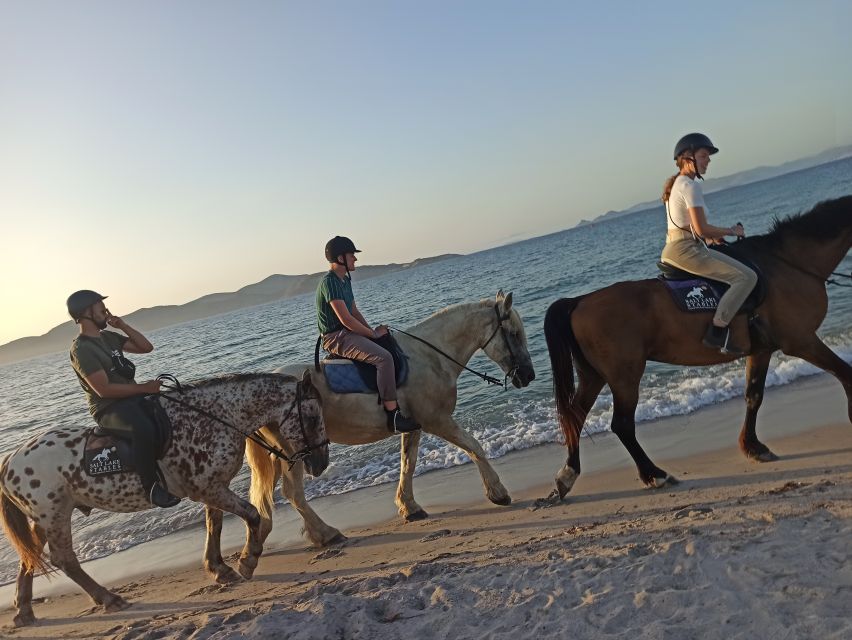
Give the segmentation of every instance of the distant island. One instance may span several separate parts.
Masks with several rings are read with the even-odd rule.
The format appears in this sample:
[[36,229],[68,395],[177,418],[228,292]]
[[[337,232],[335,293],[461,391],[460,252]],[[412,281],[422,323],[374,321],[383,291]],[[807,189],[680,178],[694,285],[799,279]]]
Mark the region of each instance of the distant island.
[[[181,305],[167,305],[141,309],[124,316],[131,325],[143,331],[149,331],[172,325],[216,315],[314,291],[322,272],[312,274],[296,275],[276,274],[232,292],[210,294]],[[16,362],[67,348],[77,331],[76,325],[71,320],[55,327],[42,336],[20,338],[0,346],[0,364]],[[365,280],[390,273],[414,268],[455,257],[460,254],[444,254],[439,256],[417,259],[410,263],[360,266],[352,275],[354,280]]]
[[[710,193],[765,180],[839,160],[852,156],[852,145],[829,149],[819,154],[805,158],[770,167],[759,167],[723,177],[705,180],[703,193]],[[639,212],[661,205],[661,201],[657,200],[634,205],[627,209],[619,211],[610,211],[591,220],[581,220],[575,227],[585,226]]]

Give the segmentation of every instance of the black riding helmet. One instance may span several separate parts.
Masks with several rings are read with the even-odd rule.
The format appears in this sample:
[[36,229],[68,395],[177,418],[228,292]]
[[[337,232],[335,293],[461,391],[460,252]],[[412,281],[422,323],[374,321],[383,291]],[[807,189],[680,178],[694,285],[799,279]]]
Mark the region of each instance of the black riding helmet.
[[342,264],[338,262],[338,257],[347,253],[356,253],[361,252],[355,246],[350,238],[341,236],[336,236],[328,241],[325,246],[325,256],[328,262]]
[[708,136],[700,133],[691,133],[682,137],[677,143],[674,150],[674,160],[677,160],[680,155],[687,151],[694,152],[702,148],[708,149],[710,155],[717,153],[719,149],[713,145]]
[[81,290],[73,293],[68,297],[66,304],[69,315],[76,321],[80,319],[83,313],[90,307],[98,302],[108,298],[94,291],[88,290]]

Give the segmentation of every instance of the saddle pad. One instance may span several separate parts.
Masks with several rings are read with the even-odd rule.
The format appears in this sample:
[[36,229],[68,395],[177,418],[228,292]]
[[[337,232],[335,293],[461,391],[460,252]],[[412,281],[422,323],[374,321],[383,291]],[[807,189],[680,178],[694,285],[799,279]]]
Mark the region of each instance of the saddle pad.
[[352,361],[341,359],[335,359],[331,360],[325,360],[321,363],[323,372],[329,387],[333,391],[337,393],[363,393],[376,392],[375,388],[371,389],[369,385],[365,382],[358,369]]
[[112,435],[96,433],[96,429],[91,429],[86,434],[86,441],[84,451],[84,469],[89,476],[96,476],[135,471],[132,459],[132,454],[129,441]]
[[678,280],[670,280],[660,277],[659,280],[666,286],[674,301],[681,310],[687,312],[714,312],[717,308],[720,297],[728,289],[726,285],[708,282],[700,279]]
[[[366,363],[335,357],[327,357],[320,363],[330,389],[337,393],[374,393],[378,392],[377,379],[377,371],[375,367]],[[388,334],[375,341],[388,350],[393,357],[395,368],[396,388],[402,387],[406,382],[409,370],[408,359],[393,337]]]

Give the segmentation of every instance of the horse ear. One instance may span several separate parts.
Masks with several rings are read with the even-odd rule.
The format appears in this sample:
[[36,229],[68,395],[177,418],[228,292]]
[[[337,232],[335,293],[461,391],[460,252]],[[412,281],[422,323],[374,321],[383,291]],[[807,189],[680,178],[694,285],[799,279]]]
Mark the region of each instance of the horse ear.
[[496,301],[497,303],[501,303],[505,297],[505,295],[502,289],[503,288],[499,289],[496,295]]
[[508,314],[511,309],[513,300],[513,295],[511,291],[510,293],[503,298],[501,302],[501,307],[504,314]]
[[308,391],[314,388],[310,372],[308,369],[306,369],[301,380],[302,386]]

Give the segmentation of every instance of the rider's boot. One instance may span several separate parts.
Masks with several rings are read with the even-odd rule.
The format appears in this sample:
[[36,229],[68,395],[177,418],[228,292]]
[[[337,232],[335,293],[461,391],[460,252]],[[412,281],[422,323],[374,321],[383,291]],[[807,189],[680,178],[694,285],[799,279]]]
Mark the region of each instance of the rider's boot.
[[705,346],[717,350],[722,353],[738,357],[746,355],[745,351],[734,345],[730,341],[731,336],[730,327],[720,327],[711,323],[702,341]]
[[418,423],[411,418],[404,415],[398,407],[392,410],[386,410],[388,428],[397,434],[409,433],[420,429],[421,427]]
[[163,508],[169,508],[175,506],[181,502],[180,498],[172,494],[158,482],[155,482],[148,493],[150,502],[154,505]]

